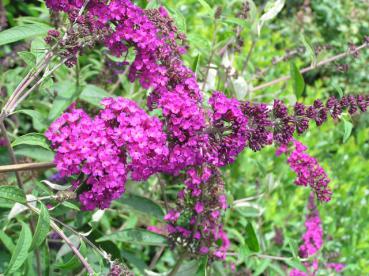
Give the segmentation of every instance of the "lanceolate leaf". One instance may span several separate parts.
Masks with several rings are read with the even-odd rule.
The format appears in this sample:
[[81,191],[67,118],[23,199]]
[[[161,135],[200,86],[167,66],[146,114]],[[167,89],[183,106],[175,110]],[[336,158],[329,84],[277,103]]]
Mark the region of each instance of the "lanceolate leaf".
[[102,99],[106,97],[110,97],[111,95],[103,89],[94,85],[87,85],[83,90],[81,93],[81,95],[79,97],[80,99],[98,107],[102,107],[102,105],[100,103]]
[[32,234],[30,229],[28,225],[23,222],[22,223],[22,228],[19,239],[18,240],[16,246],[14,250],[6,272],[5,275],[13,275],[13,273],[17,271],[23,264],[27,258],[28,256],[28,251],[31,245],[32,239]]
[[44,35],[52,28],[45,24],[27,24],[29,25],[18,26],[5,30],[1,32],[0,33],[0,46],[3,45],[21,40],[29,38],[40,35]]
[[46,129],[46,123],[42,116],[38,111],[34,110],[19,110],[14,113],[22,113],[27,115],[31,117],[32,118],[33,126],[37,131],[41,131],[45,129]]
[[350,136],[353,128],[353,124],[352,123],[348,121],[343,119],[344,125],[344,130],[343,143],[346,143]]
[[293,82],[293,88],[297,99],[301,98],[302,94],[304,90],[305,84],[304,79],[300,72],[296,66],[292,61],[290,64],[290,68],[291,78]]
[[31,250],[38,247],[42,244],[49,232],[50,226],[50,218],[48,210],[42,202],[41,205],[40,212],[36,228],[34,234],[31,246]]
[[253,226],[251,222],[249,222],[246,227],[246,232],[247,236],[245,240],[246,243],[250,250],[255,251],[253,252],[258,252],[260,248],[259,247],[259,243],[255,232]]
[[8,250],[9,252],[13,252],[15,247],[15,246],[12,240],[6,233],[1,230],[0,231],[0,240]]
[[107,235],[98,239],[97,242],[108,241],[110,241],[117,242],[117,241],[130,243],[135,244],[145,245],[162,246],[167,244],[167,241],[165,237],[161,235],[142,229],[128,229],[124,230]]
[[157,204],[151,200],[147,198],[131,194],[126,194],[122,196],[122,198],[118,201],[121,203],[128,206],[134,210],[138,211],[145,214],[151,215],[159,219],[163,219],[164,214],[162,208]]
[[275,18],[283,8],[285,3],[285,0],[277,0],[273,3],[269,2],[267,5],[266,12],[261,16],[257,26],[257,32],[259,36],[262,28],[265,22],[271,20]]
[[26,145],[39,146],[45,149],[50,150],[50,148],[44,135],[37,133],[30,133],[16,138],[12,143],[13,148],[14,147],[20,145]]
[[316,66],[317,62],[317,57],[315,53],[315,51],[309,40],[308,41],[302,33],[301,36],[301,40],[303,43],[306,50],[309,54],[311,61],[312,66]]
[[11,200],[20,203],[26,203],[26,197],[23,191],[20,189],[14,186],[0,186],[0,198]]

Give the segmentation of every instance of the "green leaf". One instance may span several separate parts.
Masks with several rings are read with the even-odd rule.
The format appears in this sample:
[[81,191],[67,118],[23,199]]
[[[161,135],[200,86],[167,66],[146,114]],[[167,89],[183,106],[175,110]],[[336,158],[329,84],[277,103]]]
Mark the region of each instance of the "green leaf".
[[107,97],[111,97],[111,95],[103,89],[98,87],[94,85],[87,85],[83,90],[80,95],[79,97],[80,99],[93,105],[98,107],[102,107],[102,105],[100,103],[102,99]]
[[316,66],[317,62],[317,57],[315,53],[315,51],[310,41],[306,39],[303,33],[302,33],[300,37],[301,37],[301,41],[302,41],[304,46],[309,54],[311,60],[311,64],[314,68]]
[[43,203],[39,203],[41,204],[40,212],[36,228],[34,234],[31,246],[31,250],[35,248],[38,248],[43,242],[47,236],[49,232],[50,228],[50,216],[48,210]]
[[47,50],[47,46],[45,41],[41,38],[37,38],[33,40],[31,44],[31,52],[35,55],[36,59],[36,64],[40,64],[39,63],[44,56]]
[[148,215],[153,216],[159,219],[163,219],[164,213],[161,207],[150,199],[136,195],[130,194],[124,194],[121,199],[118,200],[118,202],[128,206],[134,210]]
[[23,146],[19,146],[15,151],[16,155],[19,156],[25,156],[41,162],[49,162],[53,160],[54,158],[54,153],[51,151],[43,148],[24,145]]
[[285,263],[291,267],[292,267],[304,272],[308,272],[306,270],[306,268],[301,262],[298,258],[295,258],[291,259],[287,259],[286,258]]
[[277,0],[274,2],[268,2],[265,9],[266,11],[260,18],[260,19],[257,25],[257,32],[259,36],[262,28],[265,22],[269,21],[275,18],[283,8],[285,3],[285,1],[283,0]]
[[292,61],[290,64],[290,70],[291,78],[293,82],[293,88],[297,99],[301,98],[302,94],[304,90],[305,84],[304,79],[297,67]]
[[247,237],[246,237],[245,241],[250,250],[255,251],[253,252],[258,252],[260,249],[258,240],[252,224],[253,223],[249,222],[246,227],[246,233]]
[[196,275],[196,273],[198,270],[199,266],[199,262],[196,260],[192,260],[190,261],[185,263],[181,265],[178,271],[175,275],[177,276],[181,276]]
[[55,99],[49,113],[48,119],[49,121],[53,121],[61,115],[71,104],[75,99],[76,95],[75,96],[76,88],[75,84],[74,82],[69,80],[69,81],[65,80],[67,81],[58,82],[55,86],[56,91],[58,92],[58,96]]
[[80,211],[80,208],[76,205],[68,201],[65,201],[61,204],[64,206],[70,209],[77,210],[75,211]]
[[19,269],[23,264],[27,258],[28,256],[28,251],[31,245],[32,239],[32,234],[30,229],[28,225],[23,222],[21,222],[22,226],[22,228],[19,239],[18,240],[16,246],[14,250],[6,272],[5,275],[11,275]]
[[17,187],[13,186],[0,186],[0,198],[9,200],[24,204],[27,202],[26,197],[23,191]]
[[22,52],[18,52],[18,54],[27,65],[31,67],[35,67],[36,63],[36,57],[33,53],[25,51],[20,51]]
[[15,246],[12,240],[6,233],[1,230],[0,231],[0,240],[4,245],[10,253],[14,251]]
[[203,7],[203,9],[204,7],[206,11],[209,16],[213,16],[213,10],[209,4],[204,0],[198,0]]
[[6,30],[0,32],[0,46],[21,40],[41,35],[44,35],[52,28],[45,24],[27,24],[29,25],[16,26]]
[[195,74],[196,76],[198,75],[198,71],[199,67],[201,54],[198,54],[195,59],[192,65],[192,70]]
[[334,85],[334,86],[338,93],[340,98],[342,98],[344,95],[344,93],[342,89],[339,85]]
[[46,123],[44,119],[41,114],[41,113],[35,110],[19,110],[14,112],[15,113],[22,113],[31,117],[32,118],[33,126],[37,131],[41,131],[46,129]]
[[201,258],[199,267],[198,268],[196,274],[196,276],[207,276],[207,270],[208,260],[208,256]]
[[343,143],[346,143],[350,136],[352,132],[353,126],[354,125],[350,122],[344,119],[343,120],[344,124],[344,128]]
[[298,247],[295,241],[289,238],[288,237],[288,241],[291,252],[293,256],[293,257],[297,258],[298,256]]
[[127,229],[117,232],[113,233],[109,235],[105,235],[105,236],[98,239],[97,242],[108,241],[110,241],[117,242],[117,241],[130,243],[135,244],[145,245],[162,246],[167,245],[167,240],[164,236],[142,229]]
[[26,145],[39,146],[45,149],[50,150],[51,150],[48,144],[47,140],[44,135],[37,133],[30,133],[16,138],[12,143],[13,148],[14,147],[20,145]]

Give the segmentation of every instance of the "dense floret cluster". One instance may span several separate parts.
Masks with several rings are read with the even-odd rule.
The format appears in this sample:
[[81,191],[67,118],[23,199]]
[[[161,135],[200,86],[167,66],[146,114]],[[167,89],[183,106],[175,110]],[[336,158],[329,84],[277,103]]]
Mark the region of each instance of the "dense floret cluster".
[[288,162],[291,168],[297,175],[295,183],[297,185],[305,186],[309,186],[314,192],[319,200],[327,202],[331,199],[331,195],[332,193],[328,186],[330,180],[324,170],[319,164],[316,159],[312,157],[306,153],[307,147],[300,142],[296,140],[292,140],[293,149],[289,154],[288,151],[288,144],[283,145],[276,151],[277,156],[283,153],[285,153],[289,155]]
[[65,113],[52,124],[45,135],[51,142],[56,151],[55,161],[61,176],[74,176],[79,178],[74,181],[76,188],[85,181],[89,189],[80,195],[80,199],[85,209],[92,210],[96,208],[107,208],[110,204],[111,200],[119,198],[123,192],[128,172],[133,180],[145,180],[151,175],[161,170],[167,156],[166,137],[162,130],[162,124],[157,118],[148,116],[146,112],[139,108],[135,102],[118,97],[114,99],[109,98],[102,101],[104,107],[94,119],[90,118],[83,110],[71,107],[69,112]]
[[[290,276],[303,276],[316,275],[318,271],[319,267],[319,261],[317,255],[323,246],[323,229],[321,221],[317,207],[315,203],[315,198],[313,193],[311,193],[307,204],[308,214],[305,223],[306,231],[303,236],[302,239],[303,242],[299,249],[299,254],[301,258],[306,258],[315,257],[311,262],[304,262],[307,272],[304,272],[297,269],[290,270]],[[340,263],[326,263],[325,267],[329,269],[335,270],[336,272],[340,272],[344,269],[345,265]]]
[[224,193],[224,185],[221,176],[215,167],[204,166],[200,168],[189,168],[186,174],[185,187],[179,191],[176,209],[170,210],[164,219],[168,222],[168,230],[172,243],[179,243],[187,249],[189,254],[195,255],[210,255],[211,257],[224,260],[226,256],[226,252],[230,244],[221,222],[221,214],[227,208],[226,197]]

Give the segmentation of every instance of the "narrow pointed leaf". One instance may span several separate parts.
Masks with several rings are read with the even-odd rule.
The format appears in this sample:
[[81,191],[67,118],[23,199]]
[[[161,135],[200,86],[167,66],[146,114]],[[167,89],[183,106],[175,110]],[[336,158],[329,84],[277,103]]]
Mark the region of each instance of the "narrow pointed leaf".
[[291,78],[293,82],[293,88],[297,99],[301,98],[302,94],[304,90],[305,84],[304,79],[297,67],[292,61],[290,64],[290,70]]
[[28,225],[23,222],[22,223],[22,228],[19,239],[18,240],[16,246],[14,250],[6,272],[5,275],[11,275],[15,272],[23,265],[26,260],[28,256],[28,251],[31,245],[32,239],[32,234],[30,229]]
[[50,218],[48,210],[42,202],[41,205],[40,212],[36,228],[34,234],[31,246],[31,249],[38,248],[43,242],[47,236],[49,232],[50,228]]
[[260,249],[259,244],[255,231],[251,222],[249,222],[246,227],[246,233],[247,235],[245,241],[250,250],[255,251],[253,252],[258,252]]
[[167,240],[164,236],[142,229],[127,229],[125,230],[124,230],[107,235],[98,239],[97,242],[108,241],[110,241],[117,242],[117,241],[130,243],[135,244],[145,245],[162,246],[167,244]]
[[346,120],[343,120],[344,124],[344,130],[343,143],[346,143],[350,136],[352,132],[353,126],[354,125],[350,122]]
[[136,195],[130,194],[125,194],[118,202],[128,206],[134,210],[144,214],[151,215],[159,219],[163,219],[164,214],[162,208],[157,204],[153,201],[147,198]]
[[13,186],[0,186],[0,198],[10,200],[16,202],[25,204],[26,202],[26,197],[23,191],[17,187]]
[[2,243],[6,248],[9,252],[13,252],[15,247],[15,246],[12,240],[6,233],[1,230],[0,231],[0,240]]
[[20,26],[16,26],[6,30],[0,32],[0,46],[25,39],[30,38],[35,36],[44,35],[52,28],[45,24],[28,24],[26,25]]

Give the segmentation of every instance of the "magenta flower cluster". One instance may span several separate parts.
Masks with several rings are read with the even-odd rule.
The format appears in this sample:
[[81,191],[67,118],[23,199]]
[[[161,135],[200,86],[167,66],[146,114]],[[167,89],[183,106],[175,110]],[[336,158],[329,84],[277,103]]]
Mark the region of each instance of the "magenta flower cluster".
[[[330,180],[324,170],[319,164],[315,158],[306,153],[307,147],[300,142],[293,139],[292,142],[294,148],[290,154],[289,152],[288,162],[291,168],[297,175],[295,183],[297,185],[305,186],[309,186],[315,193],[320,201],[324,201],[326,202],[330,201],[332,193],[328,186]],[[284,144],[277,150],[276,154],[279,155],[282,153],[288,153],[288,144]]]
[[[318,256],[316,256],[323,246],[323,229],[322,224],[317,207],[315,203],[315,198],[312,192],[309,197],[307,208],[308,210],[308,214],[305,223],[306,231],[302,238],[302,244],[299,249],[299,253],[300,257],[305,258],[311,257],[315,255],[315,258],[310,262],[305,262],[304,264],[308,273],[295,269],[291,269],[289,276],[305,276],[316,275],[318,271],[319,267],[319,263]],[[345,265],[340,263],[326,263],[325,266],[327,268],[335,271],[340,272],[344,269]]]
[[139,108],[135,102],[119,97],[115,99],[108,98],[102,101],[104,107],[94,119],[90,118],[83,110],[72,107],[69,112],[65,113],[52,124],[45,135],[51,142],[56,151],[55,161],[61,176],[73,176],[77,178],[74,182],[76,187],[84,181],[90,189],[80,194],[80,199],[85,209],[92,210],[96,208],[107,208],[110,204],[111,200],[119,198],[123,192],[128,172],[133,180],[145,180],[151,175],[161,170],[168,153],[168,149],[166,145],[166,136],[162,130],[162,123],[156,118],[148,116],[146,112]]
[[180,241],[181,244],[185,245],[192,250],[188,253],[195,255],[209,255],[215,258],[224,260],[226,257],[226,252],[230,245],[228,238],[223,229],[221,222],[221,214],[227,208],[226,197],[224,193],[224,185],[218,171],[213,167],[204,166],[200,168],[192,168],[188,169],[186,175],[185,186],[178,194],[178,200],[176,209],[171,209],[164,218],[168,223],[168,231],[171,235],[171,239],[176,242]]
[[212,111],[210,115],[212,130],[209,135],[210,141],[210,145],[208,151],[208,162],[218,166],[223,166],[233,162],[246,145],[247,135],[247,119],[242,111],[240,102],[235,99],[229,99],[223,94],[215,91],[209,101]]

